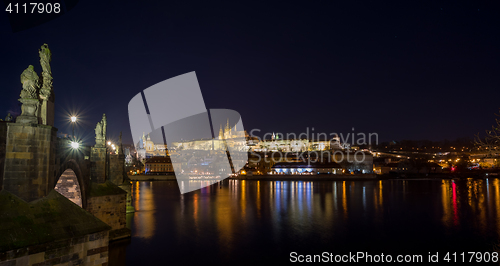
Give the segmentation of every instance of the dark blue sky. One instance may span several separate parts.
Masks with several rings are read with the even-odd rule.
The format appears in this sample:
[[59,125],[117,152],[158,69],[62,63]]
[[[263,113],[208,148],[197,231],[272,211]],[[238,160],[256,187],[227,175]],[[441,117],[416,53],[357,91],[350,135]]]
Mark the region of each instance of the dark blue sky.
[[78,111],[82,122],[76,131],[93,143],[93,128],[104,111],[108,117],[108,131],[111,138],[117,138],[119,131],[123,131],[124,141],[131,143],[127,106],[130,99],[144,89],[166,79],[195,70],[208,108],[232,108],[241,114],[246,129],[258,128],[265,132],[304,132],[306,127],[314,127],[315,131],[347,133],[354,127],[356,132],[377,132],[382,140],[423,139],[440,140],[470,136],[491,126],[500,105],[500,38],[499,34],[500,12],[497,7],[475,1],[451,3],[436,1],[401,1],[390,3],[346,1],[343,5],[333,1],[259,3],[203,2],[187,4],[182,1],[80,1],[73,9],[57,19],[27,30],[13,33],[4,10],[0,13],[1,83],[0,116],[4,117],[8,111],[19,111],[20,74],[31,63],[40,74],[38,47],[47,42],[53,53],[52,68],[56,100],[56,125],[63,134],[72,132],[66,117],[69,111]]

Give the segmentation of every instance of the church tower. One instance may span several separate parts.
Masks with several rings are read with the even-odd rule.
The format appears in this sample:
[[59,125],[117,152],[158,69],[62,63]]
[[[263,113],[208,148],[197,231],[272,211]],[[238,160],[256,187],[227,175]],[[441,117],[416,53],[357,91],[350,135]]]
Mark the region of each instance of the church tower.
[[226,139],[232,138],[231,137],[231,128],[229,124],[229,119],[227,119],[227,125],[226,125],[224,134]]
[[222,127],[222,125],[220,125],[219,138],[220,140],[224,139],[224,135]]

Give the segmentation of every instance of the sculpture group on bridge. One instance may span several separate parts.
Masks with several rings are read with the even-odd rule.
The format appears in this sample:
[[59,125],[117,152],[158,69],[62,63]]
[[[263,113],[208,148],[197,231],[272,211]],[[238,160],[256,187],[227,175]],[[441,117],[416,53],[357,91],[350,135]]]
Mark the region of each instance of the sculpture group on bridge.
[[21,114],[15,121],[19,123],[28,123],[48,125],[53,126],[54,118],[54,101],[52,79],[52,75],[50,65],[52,54],[46,43],[39,49],[40,62],[42,69],[41,79],[34,69],[33,65],[29,65],[27,69],[22,72],[21,77],[22,89],[19,100],[22,104],[21,110]]
[[[126,212],[134,211],[131,205],[131,183],[125,172],[125,158],[121,146],[121,136],[117,152],[110,152],[106,146],[107,119],[105,113],[95,127],[95,145],[91,147],[81,145],[75,149],[70,148],[68,139],[57,138],[57,130],[54,126],[54,95],[50,63],[52,54],[46,43],[38,50],[43,73],[39,76],[31,64],[20,75],[22,87],[19,100],[22,104],[21,115],[15,118],[9,113],[4,121],[0,121],[0,159],[4,160],[0,165],[0,224],[9,225],[0,228],[0,240],[0,262],[16,260],[25,262],[34,260],[41,264],[54,264],[41,252],[32,255],[26,251],[41,246],[46,247],[49,253],[73,258],[75,263],[82,260],[93,260],[87,253],[87,246],[77,255],[51,250],[55,247],[60,248],[55,242],[64,240],[69,245],[80,241],[82,236],[90,242],[100,239],[97,248],[101,250],[107,250],[108,241],[129,237],[131,232],[126,226]],[[73,193],[60,193],[59,187],[70,192],[69,184],[73,190],[78,184],[80,195]],[[96,254],[103,263],[107,263],[107,252]],[[78,197],[79,208],[68,195]],[[54,233],[48,234],[40,228],[50,228]],[[61,178],[71,179],[69,183],[59,182]],[[78,220],[80,224],[73,226],[74,220]],[[68,245],[63,250],[72,250]],[[57,232],[67,232],[63,235]],[[23,223],[17,222],[22,218]]]

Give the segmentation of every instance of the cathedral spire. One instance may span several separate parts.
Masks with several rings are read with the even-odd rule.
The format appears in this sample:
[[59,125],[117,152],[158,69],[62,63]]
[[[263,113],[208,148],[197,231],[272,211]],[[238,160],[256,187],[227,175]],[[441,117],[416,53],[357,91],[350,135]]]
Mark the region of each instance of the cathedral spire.
[[224,137],[222,126],[223,125],[220,125],[219,138],[219,139],[223,139]]
[[227,124],[225,128],[224,134],[226,138],[226,139],[231,138],[231,128],[229,124],[229,119],[227,119]]

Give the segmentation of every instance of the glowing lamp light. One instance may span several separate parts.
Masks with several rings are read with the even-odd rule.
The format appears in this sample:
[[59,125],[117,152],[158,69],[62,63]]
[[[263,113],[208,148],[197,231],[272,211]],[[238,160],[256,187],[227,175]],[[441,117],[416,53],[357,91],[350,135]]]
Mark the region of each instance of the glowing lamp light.
[[71,122],[74,122],[72,123],[76,122],[77,118],[76,116],[71,116],[70,120],[71,118]]
[[111,145],[111,142],[109,141],[106,143],[109,145]]
[[79,147],[79,143],[77,142],[71,142],[71,147],[74,149],[78,149]]

